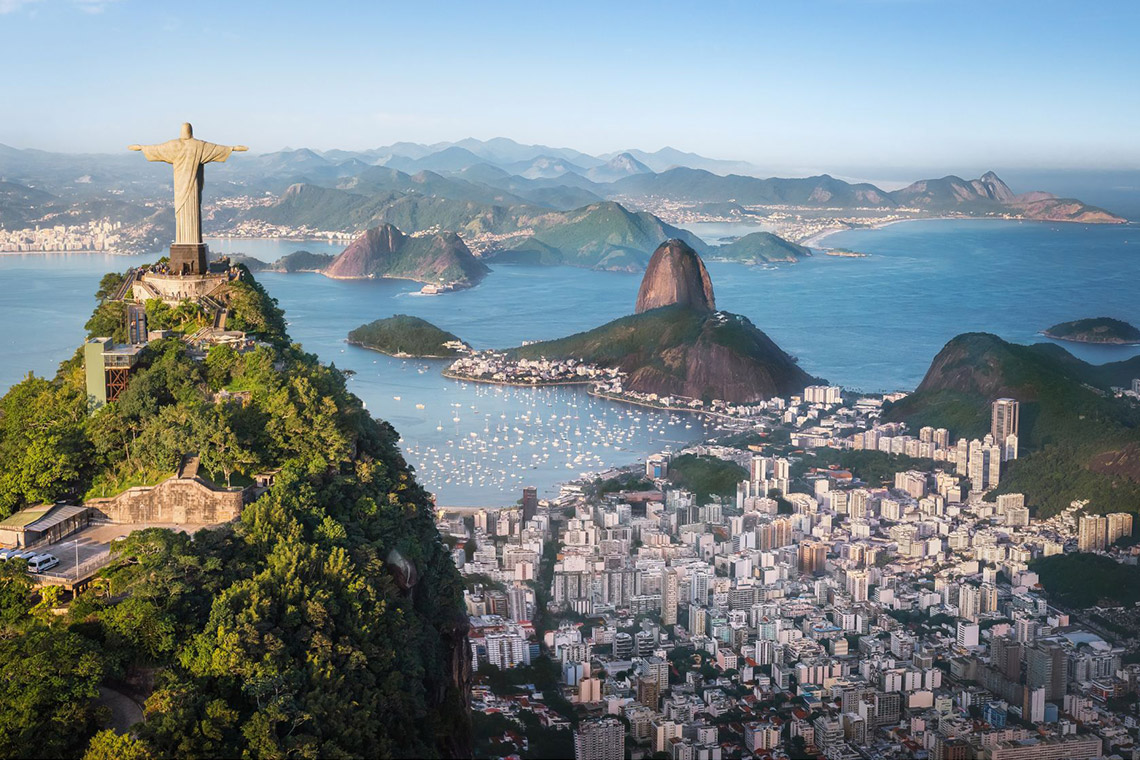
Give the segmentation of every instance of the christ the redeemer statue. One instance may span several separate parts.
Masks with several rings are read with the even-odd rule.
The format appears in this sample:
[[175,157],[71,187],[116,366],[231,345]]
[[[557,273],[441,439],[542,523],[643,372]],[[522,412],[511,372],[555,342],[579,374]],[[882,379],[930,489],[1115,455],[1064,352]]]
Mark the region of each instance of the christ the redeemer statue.
[[195,139],[190,123],[182,123],[180,138],[154,145],[129,145],[128,150],[141,151],[147,160],[165,162],[173,165],[175,201],[176,232],[175,243],[171,248],[171,266],[177,273],[182,267],[174,260],[192,256],[189,273],[200,274],[204,271],[205,253],[201,230],[201,195],[204,182],[204,164],[211,162],[225,162],[232,152],[248,150],[245,146],[223,146]]

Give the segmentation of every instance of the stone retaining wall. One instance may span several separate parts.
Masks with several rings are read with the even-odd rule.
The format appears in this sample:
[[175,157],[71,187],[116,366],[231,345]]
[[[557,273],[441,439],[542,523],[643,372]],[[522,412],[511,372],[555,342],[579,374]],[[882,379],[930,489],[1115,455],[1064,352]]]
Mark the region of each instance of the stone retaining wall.
[[113,523],[132,524],[150,523],[197,524],[208,524],[228,522],[240,515],[244,501],[244,491],[216,489],[198,478],[182,478],[172,477],[155,486],[130,488],[114,497],[88,500],[84,504],[95,511],[95,517],[101,517]]

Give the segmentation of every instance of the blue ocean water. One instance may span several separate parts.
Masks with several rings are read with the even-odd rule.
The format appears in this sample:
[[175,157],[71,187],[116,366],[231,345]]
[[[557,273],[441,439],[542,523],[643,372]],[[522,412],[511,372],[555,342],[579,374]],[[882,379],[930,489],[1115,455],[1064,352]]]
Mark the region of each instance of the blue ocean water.
[[[640,275],[563,268],[498,267],[475,289],[438,296],[420,296],[416,284],[402,281],[340,281],[313,274],[260,273],[259,278],[287,312],[292,337],[324,360],[357,372],[349,384],[376,416],[387,419],[402,433],[404,452],[442,504],[491,505],[514,502],[522,485],[537,485],[544,492],[580,472],[633,461],[665,446],[677,447],[703,433],[703,421],[590,399],[581,389],[513,389],[448,381],[438,374],[445,362],[399,360],[344,344],[346,332],[362,323],[401,312],[422,317],[482,348],[510,346],[586,330],[633,311]],[[1139,324],[1140,231],[1137,227],[955,220],[913,222],[834,235],[826,243],[873,254],[866,258],[813,257],[795,264],[763,269],[718,261],[708,263],[719,308],[747,315],[813,374],[847,387],[870,391],[914,388],[943,344],[958,333],[980,329],[1020,343],[1044,340],[1037,332],[1057,322],[1088,316],[1112,316]],[[7,388],[30,370],[47,375],[80,344],[100,275],[152,258],[95,255],[29,254],[0,257],[0,317],[11,328],[0,335],[0,388]],[[269,262],[296,249],[336,253],[336,246],[273,240],[212,241],[218,252],[243,252]],[[1140,354],[1138,347],[1110,348],[1064,344],[1073,353],[1096,364]]]

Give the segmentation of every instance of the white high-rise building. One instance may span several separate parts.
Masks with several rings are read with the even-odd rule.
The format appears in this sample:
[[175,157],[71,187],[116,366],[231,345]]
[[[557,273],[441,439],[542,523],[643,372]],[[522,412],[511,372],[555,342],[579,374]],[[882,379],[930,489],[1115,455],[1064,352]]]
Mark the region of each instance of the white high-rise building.
[[509,669],[521,664],[530,665],[530,650],[525,636],[519,631],[509,631],[507,632],[488,634],[485,638],[485,644],[489,663],[501,669]]
[[1083,552],[1089,552],[1102,551],[1107,547],[1108,523],[1107,517],[1100,515],[1082,515],[1078,524],[1078,551]]
[[1129,513],[1111,513],[1106,516],[1106,544],[1110,545],[1120,538],[1132,535],[1133,527],[1133,516]]
[[664,625],[675,625],[677,621],[677,616],[679,601],[679,576],[677,571],[671,567],[664,570],[662,582],[662,621]]
[[960,620],[957,624],[956,637],[957,644],[962,647],[973,647],[979,645],[979,625],[974,622],[969,622]]
[[625,752],[625,730],[623,724],[615,718],[608,717],[595,720],[584,721],[574,733],[575,760],[623,760]]
[[701,572],[694,572],[690,579],[690,602],[695,604],[704,605],[708,604],[709,582],[709,577],[707,573]]

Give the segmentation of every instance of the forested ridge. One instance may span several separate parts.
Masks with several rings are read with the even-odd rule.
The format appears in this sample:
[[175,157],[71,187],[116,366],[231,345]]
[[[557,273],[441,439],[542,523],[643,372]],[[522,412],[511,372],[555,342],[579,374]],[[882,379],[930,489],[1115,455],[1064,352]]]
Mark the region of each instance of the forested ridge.
[[[121,399],[88,415],[81,354],[63,363],[52,380],[30,376],[0,398],[0,515],[36,502],[111,493],[170,475],[183,452],[197,451],[207,474],[219,484],[243,485],[257,472],[276,471],[274,485],[231,523],[190,535],[159,529],[140,530],[115,544],[115,562],[77,599],[64,601],[56,588],[33,589],[18,562],[0,564],[0,757],[396,757],[465,756],[471,751],[466,692],[468,664],[460,578],[435,527],[430,501],[396,446],[398,435],[387,423],[373,419],[346,388],[343,374],[289,343],[281,312],[247,271],[229,301],[232,322],[258,336],[265,344],[245,354],[215,346],[203,361],[189,357],[182,342],[172,338],[150,344]],[[96,698],[101,686],[127,684],[144,691],[145,720],[126,738],[98,730],[108,716]],[[87,329],[105,335],[119,304],[102,301]],[[249,392],[248,404],[226,401],[222,390]]]

